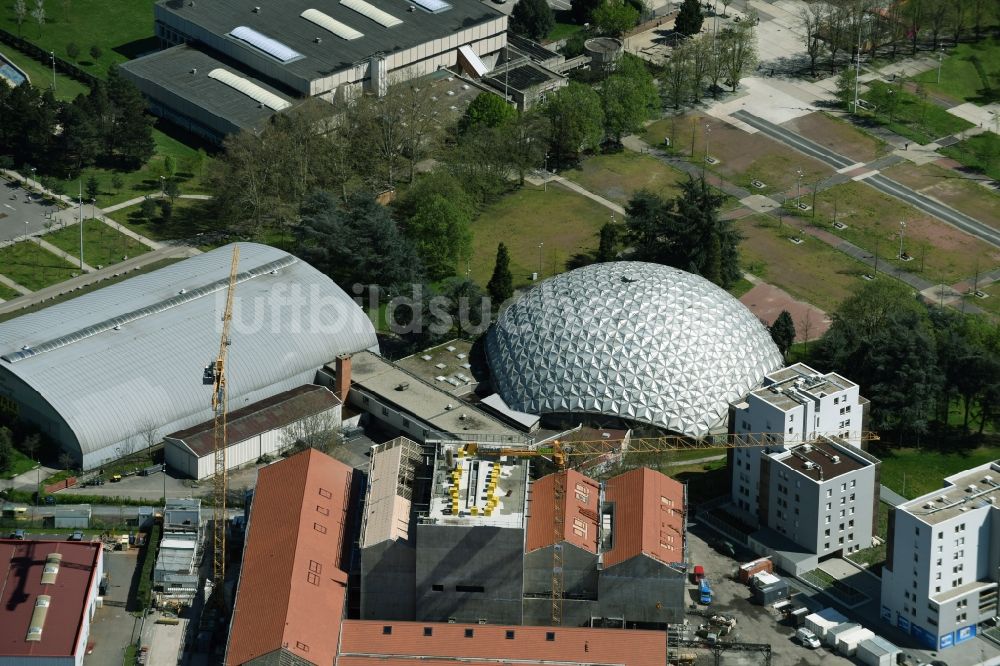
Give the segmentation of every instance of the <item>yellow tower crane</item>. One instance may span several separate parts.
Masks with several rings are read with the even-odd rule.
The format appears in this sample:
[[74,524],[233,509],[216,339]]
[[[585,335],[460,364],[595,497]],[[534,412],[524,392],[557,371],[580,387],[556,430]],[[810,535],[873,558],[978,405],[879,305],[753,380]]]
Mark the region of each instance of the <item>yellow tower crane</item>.
[[[466,451],[471,455],[488,456],[505,456],[518,458],[545,457],[551,459],[559,471],[553,477],[554,510],[553,523],[552,592],[552,626],[561,625],[564,592],[563,558],[561,545],[564,539],[566,477],[565,472],[570,458],[578,459],[582,463],[608,453],[660,453],[681,450],[711,450],[762,447],[783,444],[783,435],[773,433],[753,433],[719,435],[706,440],[677,435],[642,438],[630,438],[625,445],[621,441],[598,440],[587,440],[562,442],[557,440],[529,448],[511,448],[480,445],[476,443],[465,443]],[[856,438],[860,441],[871,441],[879,439],[878,433],[863,432]],[[821,434],[801,443],[814,443],[821,440]]]
[[213,578],[214,590],[221,600],[225,576],[227,504],[228,481],[226,459],[228,402],[226,365],[229,348],[231,344],[230,331],[239,257],[239,247],[234,244],[225,307],[222,316],[222,331],[218,354],[214,361],[204,371],[203,382],[213,386],[211,403],[214,416],[214,427],[213,434],[215,473],[213,481]]

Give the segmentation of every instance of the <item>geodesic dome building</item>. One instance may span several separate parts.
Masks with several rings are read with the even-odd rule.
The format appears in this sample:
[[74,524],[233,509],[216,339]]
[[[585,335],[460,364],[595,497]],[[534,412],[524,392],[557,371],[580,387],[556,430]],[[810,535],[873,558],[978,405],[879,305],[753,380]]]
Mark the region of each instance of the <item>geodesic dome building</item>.
[[760,383],[765,374],[783,366],[781,355],[763,324],[736,298],[702,277],[671,267],[643,262],[614,262],[591,265],[557,276],[531,290],[503,312],[487,337],[487,353],[496,389],[512,409],[539,414],[589,413],[612,416],[693,436],[704,436],[727,416],[728,403],[742,396]]

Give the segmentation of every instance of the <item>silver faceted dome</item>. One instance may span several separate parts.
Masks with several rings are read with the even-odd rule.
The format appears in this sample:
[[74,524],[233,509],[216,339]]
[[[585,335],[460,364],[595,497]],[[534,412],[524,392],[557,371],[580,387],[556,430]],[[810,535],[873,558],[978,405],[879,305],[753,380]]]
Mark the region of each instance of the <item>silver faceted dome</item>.
[[764,375],[783,366],[781,355],[763,324],[737,299],[704,278],[669,266],[638,262],[615,262],[592,265],[559,275],[529,291],[503,312],[487,337],[487,352],[495,387],[510,408],[531,413],[589,413],[614,416],[692,436],[704,436],[726,416],[729,402],[741,397],[760,383]]

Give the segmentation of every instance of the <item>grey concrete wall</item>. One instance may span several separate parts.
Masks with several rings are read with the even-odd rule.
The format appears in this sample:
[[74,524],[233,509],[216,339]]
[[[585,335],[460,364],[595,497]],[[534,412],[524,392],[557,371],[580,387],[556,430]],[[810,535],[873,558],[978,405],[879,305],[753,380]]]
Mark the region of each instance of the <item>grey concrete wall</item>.
[[[575,546],[563,543],[563,583],[564,597],[569,598],[597,600],[598,591],[597,556]],[[539,594],[551,594],[552,584],[552,547],[547,547],[524,554],[524,595]]]
[[[591,618],[599,615],[597,602],[593,600],[564,599],[562,606],[562,619],[561,626],[568,627],[576,627],[589,626]],[[523,624],[533,626],[552,626],[552,606],[551,597],[524,598],[523,611]]]
[[643,554],[601,571],[599,585],[598,615],[602,617],[625,617],[627,623],[658,624],[683,622],[685,603],[685,575]]
[[416,549],[405,540],[394,540],[381,543],[363,550],[361,556],[361,619],[402,620],[415,620]]
[[[478,526],[473,529],[459,526],[421,524],[417,526],[416,617],[417,621],[447,621],[450,617],[459,622],[476,622],[482,618],[490,623],[521,624],[523,564],[523,529]],[[458,586],[479,588],[483,591],[459,591]]]

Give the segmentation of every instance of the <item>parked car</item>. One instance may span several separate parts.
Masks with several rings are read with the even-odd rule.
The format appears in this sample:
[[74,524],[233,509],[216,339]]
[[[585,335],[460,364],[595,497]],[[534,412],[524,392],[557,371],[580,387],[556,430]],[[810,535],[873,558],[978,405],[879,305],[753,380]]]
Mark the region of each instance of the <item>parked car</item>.
[[53,505],[57,502],[54,496],[49,495],[44,497],[44,503],[47,505]]
[[716,550],[722,554],[726,555],[730,557],[735,557],[736,553],[735,547],[730,541],[725,540],[718,542],[715,546]]
[[812,649],[820,648],[821,644],[817,636],[810,630],[806,628],[799,628],[796,632],[795,637],[802,646]]
[[82,541],[84,536],[82,531],[77,530],[72,533],[69,537],[69,541]]
[[120,474],[115,474],[110,477],[111,482],[120,482],[122,479],[122,475]]
[[28,533],[22,529],[18,529],[13,531],[9,535],[10,539],[20,540],[24,540]]

